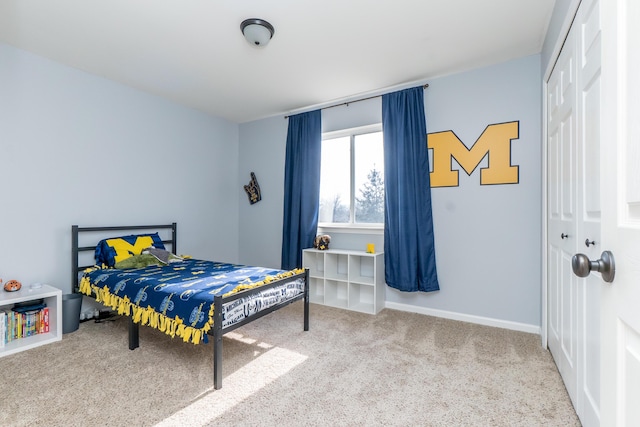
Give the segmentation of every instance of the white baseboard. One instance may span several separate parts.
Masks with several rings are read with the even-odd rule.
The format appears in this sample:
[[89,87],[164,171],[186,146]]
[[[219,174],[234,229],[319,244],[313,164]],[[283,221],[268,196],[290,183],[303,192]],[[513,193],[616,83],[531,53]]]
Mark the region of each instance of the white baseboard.
[[540,326],[496,319],[472,315],[459,313],[404,304],[385,301],[385,307],[387,308],[401,311],[410,312],[448,319],[461,321],[506,329],[530,333],[540,335],[541,330]]

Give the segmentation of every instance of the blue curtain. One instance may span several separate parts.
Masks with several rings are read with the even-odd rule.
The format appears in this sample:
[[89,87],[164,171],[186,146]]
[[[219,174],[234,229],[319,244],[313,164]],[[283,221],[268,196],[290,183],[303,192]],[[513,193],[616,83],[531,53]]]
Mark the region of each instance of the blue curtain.
[[321,110],[295,115],[289,117],[286,148],[283,228],[281,269],[289,270],[302,267],[302,249],[312,247],[317,230],[319,202],[321,148]]
[[385,222],[384,237],[385,259],[385,280],[389,286],[406,292],[421,291],[427,292],[439,290],[436,268],[431,201],[426,125],[424,106],[424,91],[423,86],[383,95],[382,100],[382,116],[384,147],[385,189]]

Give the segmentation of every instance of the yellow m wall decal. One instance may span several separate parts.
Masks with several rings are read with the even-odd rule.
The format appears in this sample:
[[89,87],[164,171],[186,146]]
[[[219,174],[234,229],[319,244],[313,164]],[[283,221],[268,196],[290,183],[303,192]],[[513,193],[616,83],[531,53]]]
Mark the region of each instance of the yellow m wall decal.
[[427,139],[428,148],[432,150],[433,168],[430,174],[431,187],[450,187],[459,185],[459,170],[452,170],[452,158],[463,168],[469,177],[484,158],[488,155],[488,167],[480,169],[480,185],[515,184],[519,183],[519,167],[511,164],[511,140],[519,138],[519,121],[489,125],[469,150],[453,131],[447,131],[428,134]]

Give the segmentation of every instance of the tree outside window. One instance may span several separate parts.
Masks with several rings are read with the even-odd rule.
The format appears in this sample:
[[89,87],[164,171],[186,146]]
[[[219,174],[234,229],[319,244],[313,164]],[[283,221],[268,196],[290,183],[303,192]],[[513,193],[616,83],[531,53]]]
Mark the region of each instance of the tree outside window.
[[367,176],[367,180],[359,190],[361,197],[356,197],[355,222],[362,223],[384,223],[384,184],[382,172],[378,170],[374,167]]

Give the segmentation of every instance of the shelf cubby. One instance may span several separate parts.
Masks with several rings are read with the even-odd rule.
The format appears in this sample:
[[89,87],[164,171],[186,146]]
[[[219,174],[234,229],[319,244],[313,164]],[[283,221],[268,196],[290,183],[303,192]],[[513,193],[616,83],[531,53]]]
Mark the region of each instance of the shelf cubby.
[[328,305],[341,308],[348,308],[348,282],[326,279],[325,282],[325,304]]

